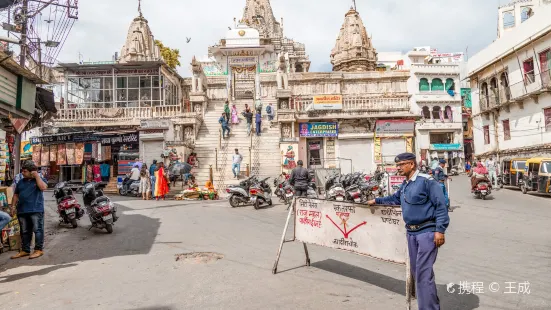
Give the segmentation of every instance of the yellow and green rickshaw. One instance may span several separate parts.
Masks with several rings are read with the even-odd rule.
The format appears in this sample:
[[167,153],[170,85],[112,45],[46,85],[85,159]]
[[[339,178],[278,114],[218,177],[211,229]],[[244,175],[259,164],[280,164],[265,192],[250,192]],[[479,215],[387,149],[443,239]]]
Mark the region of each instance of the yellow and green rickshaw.
[[508,186],[520,188],[525,170],[527,158],[514,158],[503,161],[501,166],[502,168],[501,175],[502,173],[501,180],[502,182],[500,187],[503,188],[503,186]]
[[545,158],[540,157],[536,158],[532,158],[526,161],[526,165],[522,184],[521,189],[524,194],[531,193],[547,194],[551,194],[551,158]]

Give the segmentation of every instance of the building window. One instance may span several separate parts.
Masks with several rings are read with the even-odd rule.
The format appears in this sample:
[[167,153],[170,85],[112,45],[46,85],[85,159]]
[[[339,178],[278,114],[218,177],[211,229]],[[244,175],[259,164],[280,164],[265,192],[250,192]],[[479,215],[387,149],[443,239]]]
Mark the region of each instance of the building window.
[[455,91],[455,84],[453,79],[449,78],[447,80],[446,78],[445,90],[448,91]]
[[533,11],[531,7],[523,7],[521,11],[521,23],[522,23],[528,19],[532,16],[533,16]]
[[419,87],[419,91],[423,92],[424,91],[430,91],[430,86],[428,80],[429,79],[423,78],[420,80]]
[[547,50],[540,53],[539,54],[540,71],[544,85],[548,85],[551,80],[551,49],[547,49]]
[[442,80],[438,78],[432,80],[431,89],[433,91],[444,91],[444,86]]
[[490,144],[490,138],[489,125],[485,125],[487,126],[483,126],[484,139],[484,143],[485,145]]
[[443,121],[443,117],[442,113],[441,108],[440,106],[435,106],[434,108],[433,106],[432,117],[435,120],[439,119]]
[[501,97],[504,99],[503,102],[506,102],[510,100],[511,98],[511,94],[509,86],[508,74],[507,72],[503,72],[500,77],[500,81],[501,87],[503,90]]
[[503,124],[504,140],[511,140],[510,127],[509,120],[503,120]]
[[449,120],[451,122],[453,122],[453,111],[451,107],[452,106],[446,106],[444,110],[444,119]]
[[425,106],[422,109],[422,117],[425,119],[431,119],[431,116],[429,107]]
[[485,81],[481,86],[481,91],[482,95],[481,99],[482,103],[482,109],[488,109],[489,107],[489,98],[488,85]]
[[452,144],[454,140],[454,134],[451,132],[447,132],[445,133],[430,133],[429,140],[430,140],[430,144]]
[[534,82],[535,82],[534,63],[533,57],[523,62],[523,67],[525,84],[530,84]]
[[515,26],[515,18],[514,13],[513,11],[503,12],[503,28],[506,29],[511,28]]
[[545,127],[545,131],[547,132],[551,132],[551,108],[547,108],[545,109],[544,110]]

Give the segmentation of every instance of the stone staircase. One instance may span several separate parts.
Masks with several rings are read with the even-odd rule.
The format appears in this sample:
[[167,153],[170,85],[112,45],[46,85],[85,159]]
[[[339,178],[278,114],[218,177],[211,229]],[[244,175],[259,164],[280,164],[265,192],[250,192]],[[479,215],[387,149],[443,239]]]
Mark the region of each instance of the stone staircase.
[[[281,154],[279,144],[279,128],[276,121],[271,126],[264,109],[270,101],[263,99],[263,114],[262,135],[259,137],[254,134],[254,123],[251,132],[251,137],[247,136],[246,120],[240,115],[241,123],[229,126],[231,130],[230,138],[221,139],[221,149],[219,147],[221,127],[218,121],[223,111],[224,100],[210,101],[204,117],[204,122],[197,137],[195,150],[200,164],[199,168],[193,170],[199,185],[203,186],[209,178],[209,168],[211,164],[213,169],[214,185],[221,195],[225,195],[225,188],[229,185],[239,183],[239,180],[234,179],[232,171],[232,157],[236,147],[243,157],[240,179],[246,178],[247,164],[250,164],[250,175],[256,175],[261,178],[278,176],[281,172]],[[254,107],[253,100],[237,100],[235,103],[240,114],[244,111],[245,104]],[[218,170],[216,170],[216,154],[218,154]]]

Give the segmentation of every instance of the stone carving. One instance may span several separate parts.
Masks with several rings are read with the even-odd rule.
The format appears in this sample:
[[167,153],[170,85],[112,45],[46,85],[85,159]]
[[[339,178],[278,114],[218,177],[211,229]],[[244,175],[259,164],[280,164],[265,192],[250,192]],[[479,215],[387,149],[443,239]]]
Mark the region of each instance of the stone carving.
[[194,105],[194,112],[198,113],[202,113],[202,105],[201,103],[197,103],[195,104]]
[[285,109],[289,109],[289,105],[287,100],[282,100],[280,103],[280,109],[285,110]]
[[282,123],[281,128],[281,134],[283,138],[291,138],[292,136],[292,127],[291,123]]
[[204,92],[206,91],[208,87],[207,82],[208,82],[203,70],[201,63],[196,60],[195,55],[192,59],[191,66],[191,70],[193,75],[192,78],[192,87],[191,91],[194,92]]
[[102,108],[104,109],[99,109],[98,114],[100,116],[108,118],[117,118],[123,115],[123,109],[121,108]]
[[159,47],[155,44],[153,35],[147,21],[140,12],[140,15],[134,19],[129,28],[128,34],[124,46],[122,47],[121,54],[119,61],[122,63],[141,61],[157,61],[162,59]]
[[190,126],[186,126],[184,129],[184,141],[194,141],[195,139],[193,131],[193,127]]
[[278,55],[278,62],[277,81],[277,85],[278,89],[288,89],[289,87],[288,83],[289,63],[289,57],[288,53],[283,54],[281,53],[279,54]]
[[374,132],[375,126],[375,121],[371,121],[366,119],[354,119],[352,120],[344,120],[339,122],[339,133],[348,134],[367,133]]
[[351,8],[345,15],[345,20],[341,29],[334,48],[331,53],[331,62],[333,65],[333,71],[357,72],[358,71],[370,71],[375,70],[377,63],[377,53],[369,37],[359,14],[355,9]]

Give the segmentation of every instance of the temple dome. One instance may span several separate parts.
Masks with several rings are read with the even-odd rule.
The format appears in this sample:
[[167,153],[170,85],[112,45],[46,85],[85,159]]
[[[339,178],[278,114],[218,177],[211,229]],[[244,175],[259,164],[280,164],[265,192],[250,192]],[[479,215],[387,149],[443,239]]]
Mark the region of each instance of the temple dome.
[[127,62],[148,61],[157,61],[162,60],[159,47],[155,43],[154,37],[148,24],[148,22],[141,14],[134,19],[130,25],[125,43],[122,48],[119,62],[123,63]]
[[377,53],[369,37],[358,12],[352,8],[345,14],[345,20],[341,28],[334,47],[331,53],[331,62],[333,66],[333,71],[344,71],[348,72],[357,71],[368,71],[375,70],[377,61]]

